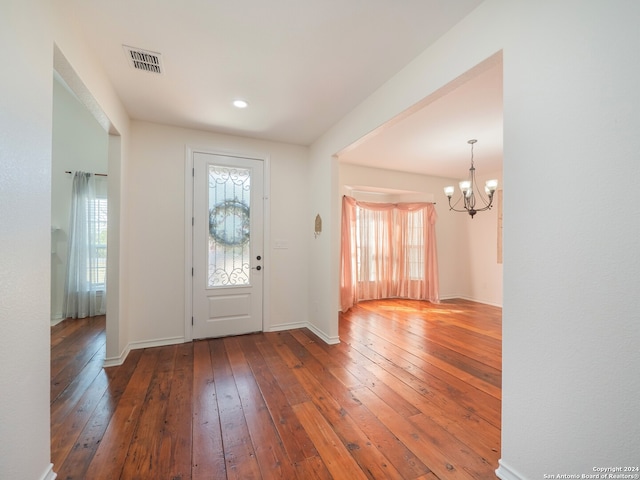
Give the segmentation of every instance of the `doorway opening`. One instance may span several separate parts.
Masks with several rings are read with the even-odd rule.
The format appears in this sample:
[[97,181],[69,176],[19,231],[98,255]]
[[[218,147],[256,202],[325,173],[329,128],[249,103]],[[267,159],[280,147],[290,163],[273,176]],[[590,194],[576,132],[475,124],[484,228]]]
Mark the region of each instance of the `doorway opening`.
[[61,258],[66,255],[66,243],[68,239],[68,206],[70,201],[72,176],[66,172],[79,170],[108,175],[108,182],[102,184],[99,195],[108,205],[108,215],[106,229],[108,252],[102,271],[107,293],[111,292],[106,301],[106,366],[111,358],[118,358],[120,354],[120,307],[119,303],[120,211],[120,200],[121,136],[58,47],[54,45],[53,63],[54,89],[54,105],[52,163],[52,198],[52,221],[52,251],[52,282],[51,300],[53,324],[62,318],[62,287],[64,280],[66,264]]

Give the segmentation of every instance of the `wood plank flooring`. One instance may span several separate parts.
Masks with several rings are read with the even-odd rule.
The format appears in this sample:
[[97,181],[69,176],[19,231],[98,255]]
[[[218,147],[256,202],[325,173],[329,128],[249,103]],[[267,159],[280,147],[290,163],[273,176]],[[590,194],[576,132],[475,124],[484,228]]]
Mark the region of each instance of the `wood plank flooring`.
[[132,351],[122,366],[102,369],[105,352],[104,317],[65,321],[52,328],[51,359],[51,456],[58,479],[172,479],[413,479],[424,480],[467,479],[494,479],[500,452],[501,376],[501,309],[462,300],[444,301],[438,305],[410,300],[386,300],[361,303],[340,318],[340,345],[326,345],[308,329],[256,334]]

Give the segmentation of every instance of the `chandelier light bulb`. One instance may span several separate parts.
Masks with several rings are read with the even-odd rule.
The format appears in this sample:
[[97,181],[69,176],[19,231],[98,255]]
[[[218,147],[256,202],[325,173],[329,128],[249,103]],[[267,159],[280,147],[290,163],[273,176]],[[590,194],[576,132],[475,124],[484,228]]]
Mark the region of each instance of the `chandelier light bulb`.
[[498,180],[496,179],[490,179],[492,180],[487,180],[485,186],[487,190],[493,194],[497,188],[498,184]]
[[448,186],[444,188],[445,195],[449,198],[451,198],[453,195],[455,191],[455,187],[453,186]]

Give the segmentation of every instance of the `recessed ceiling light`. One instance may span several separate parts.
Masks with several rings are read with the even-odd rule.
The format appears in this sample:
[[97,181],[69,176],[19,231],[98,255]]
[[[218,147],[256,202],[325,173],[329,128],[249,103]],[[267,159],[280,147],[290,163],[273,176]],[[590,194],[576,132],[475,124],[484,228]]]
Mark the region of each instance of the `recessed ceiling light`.
[[247,107],[249,103],[244,100],[238,99],[233,101],[233,105],[237,108],[238,108],[242,109]]

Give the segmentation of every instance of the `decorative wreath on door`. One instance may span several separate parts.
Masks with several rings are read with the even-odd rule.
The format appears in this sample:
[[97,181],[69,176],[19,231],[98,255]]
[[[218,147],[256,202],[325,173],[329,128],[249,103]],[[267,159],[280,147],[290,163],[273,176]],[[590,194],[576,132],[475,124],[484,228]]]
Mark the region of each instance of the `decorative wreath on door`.
[[221,202],[214,206],[209,212],[209,230],[210,234],[218,244],[229,247],[236,247],[244,245],[249,241],[250,233],[250,208],[243,202],[235,199]]

